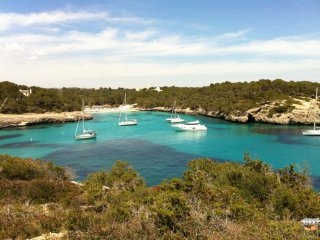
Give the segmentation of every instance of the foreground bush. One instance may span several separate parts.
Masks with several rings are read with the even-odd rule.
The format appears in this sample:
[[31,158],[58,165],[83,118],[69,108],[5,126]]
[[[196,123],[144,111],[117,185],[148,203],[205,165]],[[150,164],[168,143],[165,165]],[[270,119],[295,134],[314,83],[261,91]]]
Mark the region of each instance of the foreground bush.
[[316,236],[305,232],[298,220],[305,217],[320,217],[319,195],[312,190],[307,174],[296,172],[293,166],[273,171],[270,166],[259,160],[253,160],[246,154],[244,164],[215,162],[209,159],[199,159],[188,162],[188,169],[182,177],[165,181],[158,186],[149,188],[135,170],[127,164],[119,161],[109,170],[90,174],[82,187],[70,183],[64,169],[56,167],[49,163],[37,160],[23,159],[0,155],[1,177],[0,190],[0,239],[12,238],[23,239],[49,232],[66,232],[65,239],[258,239],[316,239]]

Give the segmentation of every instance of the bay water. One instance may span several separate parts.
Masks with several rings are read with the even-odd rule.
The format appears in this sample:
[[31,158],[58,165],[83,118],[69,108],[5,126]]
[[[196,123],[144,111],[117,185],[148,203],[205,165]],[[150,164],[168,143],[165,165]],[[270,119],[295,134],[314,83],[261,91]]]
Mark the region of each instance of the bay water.
[[[143,176],[149,186],[158,184],[165,179],[180,177],[187,168],[188,161],[198,158],[206,157],[221,161],[242,162],[244,153],[249,153],[251,157],[260,159],[270,164],[274,169],[281,168],[293,163],[298,168],[307,167],[313,179],[314,187],[318,190],[320,186],[320,137],[310,137],[302,136],[301,131],[311,127],[303,126],[286,126],[252,123],[244,124],[232,123],[219,119],[197,116],[201,123],[207,126],[208,132],[178,132],[165,120],[171,114],[159,112],[130,112],[127,117],[137,119],[139,124],[135,126],[118,127],[118,113],[104,113],[94,114],[94,119],[85,122],[86,129],[94,129],[97,133],[97,139],[75,141],[74,136],[77,123],[53,124],[45,124],[26,127],[0,130],[0,153],[16,156],[38,158],[52,161],[57,165],[70,167],[76,174],[76,180],[83,180],[89,173],[106,169],[110,169],[116,160],[127,161]],[[187,121],[195,121],[195,116],[181,115]]]

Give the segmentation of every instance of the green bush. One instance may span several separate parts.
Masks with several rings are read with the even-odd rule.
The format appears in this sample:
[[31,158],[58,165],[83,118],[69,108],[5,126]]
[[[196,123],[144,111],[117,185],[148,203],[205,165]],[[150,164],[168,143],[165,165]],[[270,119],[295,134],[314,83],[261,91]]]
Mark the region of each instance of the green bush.
[[[164,181],[157,186],[149,188],[135,170],[126,163],[118,161],[110,170],[90,174],[82,187],[69,182],[54,165],[39,160],[21,159],[2,155],[0,165],[4,166],[0,177],[0,239],[22,239],[34,237],[49,232],[66,232],[65,239],[253,239],[290,239],[317,239],[312,233],[304,232],[299,220],[306,217],[318,217],[320,213],[319,195],[311,188],[309,179],[305,170],[297,171],[293,165],[272,171],[269,165],[257,159],[253,159],[245,153],[244,163],[218,162],[208,159],[198,159],[190,161],[182,177]],[[11,166],[14,161],[21,169]]]

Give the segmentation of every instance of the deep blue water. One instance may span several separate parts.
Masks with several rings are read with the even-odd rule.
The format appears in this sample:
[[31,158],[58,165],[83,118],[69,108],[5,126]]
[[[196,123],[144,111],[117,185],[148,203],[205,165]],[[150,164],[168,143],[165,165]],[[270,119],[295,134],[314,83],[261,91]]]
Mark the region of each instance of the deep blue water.
[[[16,156],[39,158],[49,160],[59,165],[71,167],[77,175],[77,180],[83,180],[88,173],[104,169],[109,169],[116,160],[128,161],[146,180],[149,185],[155,185],[166,179],[181,175],[186,168],[187,161],[201,157],[207,157],[222,161],[242,161],[244,153],[248,152],[252,157],[261,159],[270,164],[275,168],[281,168],[292,163],[302,167],[307,165],[311,175],[315,177],[314,182],[317,189],[320,185],[320,137],[303,137],[300,132],[306,127],[298,126],[282,126],[252,123],[248,124],[241,124],[231,123],[223,120],[203,117],[197,118],[208,127],[208,132],[176,132],[165,120],[170,114],[157,112],[135,112],[128,115],[140,121],[138,126],[122,127],[117,126],[118,114],[95,114],[93,120],[86,122],[86,126],[97,131],[98,136],[96,140],[75,141],[73,137],[77,123],[39,125],[16,129],[0,130],[0,152]],[[193,116],[184,116],[188,120],[194,120]]]

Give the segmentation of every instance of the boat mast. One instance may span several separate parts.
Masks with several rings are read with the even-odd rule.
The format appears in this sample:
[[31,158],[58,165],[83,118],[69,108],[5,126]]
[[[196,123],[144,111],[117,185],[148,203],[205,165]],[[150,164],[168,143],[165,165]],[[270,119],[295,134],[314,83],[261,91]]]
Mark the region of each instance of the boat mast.
[[125,117],[125,121],[127,121],[126,108],[126,93],[125,91],[124,105],[125,108],[124,113]]
[[82,121],[83,125],[82,123],[83,127],[83,133],[85,129],[84,128],[84,99],[82,99]]
[[78,119],[77,128],[76,126],[75,137],[77,134],[78,127],[79,125],[80,119]]
[[[316,89],[315,105],[316,107],[317,105],[318,91],[318,86]],[[314,130],[316,130],[316,119],[314,122]],[[316,111],[314,112],[316,113]],[[315,114],[315,115],[316,115],[317,114]]]

